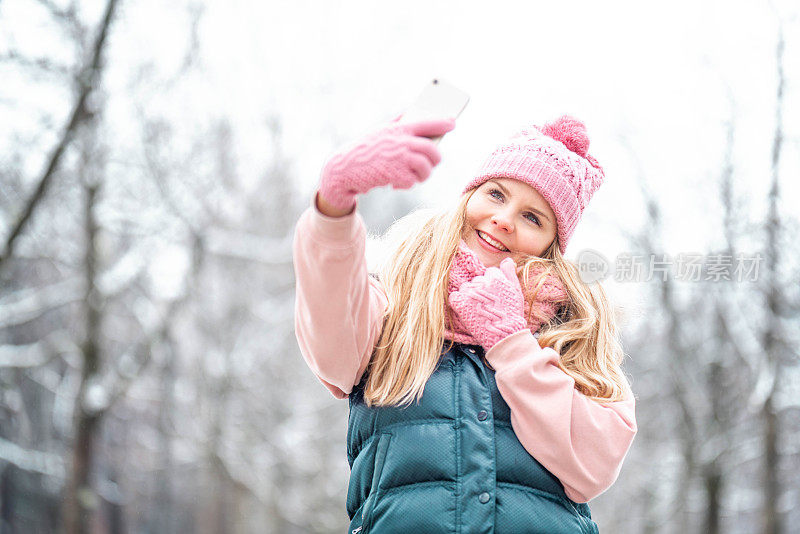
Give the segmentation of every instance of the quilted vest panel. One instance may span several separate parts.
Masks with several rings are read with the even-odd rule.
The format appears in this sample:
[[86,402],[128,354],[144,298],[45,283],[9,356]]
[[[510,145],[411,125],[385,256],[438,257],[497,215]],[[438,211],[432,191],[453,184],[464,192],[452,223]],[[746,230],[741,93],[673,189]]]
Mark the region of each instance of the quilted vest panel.
[[426,384],[420,403],[404,407],[367,407],[363,400],[364,378],[354,389],[350,396],[347,449],[351,472],[346,505],[350,520],[349,534],[469,533],[528,534],[598,534],[598,528],[586,503],[576,503],[567,497],[559,480],[542,466],[520,443],[511,426],[509,408],[498,391],[493,371],[482,363],[483,349],[474,345],[452,344],[444,344],[439,365]]

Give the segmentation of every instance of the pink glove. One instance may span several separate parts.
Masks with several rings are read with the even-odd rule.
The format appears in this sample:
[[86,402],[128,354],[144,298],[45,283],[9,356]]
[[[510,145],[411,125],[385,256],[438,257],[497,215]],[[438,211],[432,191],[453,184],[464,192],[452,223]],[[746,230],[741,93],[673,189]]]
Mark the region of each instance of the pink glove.
[[512,334],[527,328],[524,312],[525,303],[521,286],[516,273],[516,265],[510,257],[501,262],[500,267],[488,267],[484,275],[477,276],[470,281],[463,283],[458,290],[449,294],[449,305],[474,339],[488,351],[499,341]]
[[394,123],[369,136],[354,146],[334,155],[323,169],[318,193],[331,205],[343,209],[352,208],[356,196],[376,187],[391,185],[397,189],[406,189],[428,178],[433,167],[440,162],[441,156],[435,144],[428,137],[440,136],[452,130],[455,125],[455,119],[435,119],[403,124]]
[[[534,334],[546,323],[552,320],[558,313],[563,305],[569,302],[569,297],[564,285],[556,275],[549,274],[541,284],[530,283],[532,287],[524,288],[523,292],[525,300],[525,310],[524,315],[527,319],[527,326]],[[534,281],[541,275],[543,269],[539,267],[534,267],[529,274],[529,280]],[[539,288],[535,291],[533,285]]]

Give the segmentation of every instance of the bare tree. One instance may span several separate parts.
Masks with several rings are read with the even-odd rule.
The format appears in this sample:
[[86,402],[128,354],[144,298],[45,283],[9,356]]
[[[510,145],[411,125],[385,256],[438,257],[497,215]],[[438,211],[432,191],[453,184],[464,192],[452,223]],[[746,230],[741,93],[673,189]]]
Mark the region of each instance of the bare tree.
[[[711,280],[711,272],[703,269],[704,281],[680,288],[669,278],[656,280],[657,307],[650,312],[648,323],[664,323],[661,329],[645,324],[638,338],[646,341],[630,350],[645,357],[633,358],[639,373],[647,373],[647,367],[660,368],[660,380],[646,384],[659,389],[657,411],[651,411],[645,404],[638,404],[641,436],[637,444],[652,460],[660,447],[665,432],[677,437],[674,443],[683,467],[667,487],[671,488],[671,498],[653,496],[644,501],[642,527],[646,532],[704,532],[752,531],[759,522],[762,533],[784,532],[786,510],[780,507],[786,483],[781,434],[791,432],[786,426],[786,406],[776,406],[798,357],[786,322],[796,325],[797,313],[786,288],[794,288],[786,274],[796,272],[797,245],[783,237],[784,228],[791,224],[780,212],[780,156],[783,140],[783,33],[779,33],[777,46],[778,90],[767,215],[760,227],[764,236],[760,255],[748,260],[764,259],[757,283],[732,283],[731,278]],[[728,127],[727,149],[720,179],[720,203],[723,209],[721,232],[724,244],[717,254],[722,258],[743,259],[744,251],[736,245],[745,230],[737,221],[747,219],[737,200],[733,161],[734,119]],[[630,236],[634,250],[646,256],[660,256],[660,207],[643,185],[648,220],[642,232]],[[760,517],[752,517],[748,510],[738,510],[739,521],[731,518],[730,497],[746,491],[762,496]],[[704,496],[703,506],[693,506],[692,494]],[[655,339],[660,358],[648,359],[646,354],[652,353]],[[755,456],[759,427],[762,455]],[[746,481],[748,487],[730,485],[733,480]],[[650,460],[647,468],[659,472],[659,468]],[[761,314],[763,321],[751,320]],[[633,462],[639,456],[635,448]]]
[[[107,36],[117,7],[117,0],[109,0],[106,5],[105,12],[98,29],[96,38],[91,49],[90,61],[76,75],[77,95],[70,116],[59,140],[48,159],[37,186],[5,240],[0,257],[0,269],[13,251],[14,244],[29,219],[45,194],[64,154],[80,125],[91,119],[92,111],[87,108],[87,101],[99,83],[103,67],[103,54],[106,47]],[[63,12],[48,2],[42,2],[59,16],[73,24],[77,24],[73,13]]]
[[776,47],[777,91],[775,105],[775,129],[773,138],[771,160],[771,184],[768,199],[768,209],[764,227],[765,236],[764,245],[763,295],[765,303],[764,314],[764,326],[760,335],[766,360],[758,379],[765,385],[750,398],[753,405],[759,409],[763,427],[764,481],[763,519],[762,534],[780,534],[785,531],[781,512],[778,505],[782,490],[779,474],[779,461],[780,455],[778,445],[782,426],[779,413],[774,400],[781,390],[789,350],[781,328],[781,318],[787,313],[783,294],[784,282],[780,279],[781,255],[781,236],[783,225],[779,211],[780,189],[780,162],[784,139],[783,125],[785,76],[784,69],[784,55],[785,43],[782,24],[779,23]]

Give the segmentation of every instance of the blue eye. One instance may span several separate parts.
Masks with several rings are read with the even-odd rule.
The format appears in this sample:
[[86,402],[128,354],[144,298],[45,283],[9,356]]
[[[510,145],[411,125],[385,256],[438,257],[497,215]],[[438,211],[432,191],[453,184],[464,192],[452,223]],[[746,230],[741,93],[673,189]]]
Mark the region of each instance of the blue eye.
[[537,225],[540,226],[541,226],[541,224],[537,217],[534,214],[530,213],[526,213],[526,217]]
[[503,197],[502,193],[499,190],[495,189],[490,189],[489,194],[489,195],[495,197],[493,198],[497,198],[502,199]]

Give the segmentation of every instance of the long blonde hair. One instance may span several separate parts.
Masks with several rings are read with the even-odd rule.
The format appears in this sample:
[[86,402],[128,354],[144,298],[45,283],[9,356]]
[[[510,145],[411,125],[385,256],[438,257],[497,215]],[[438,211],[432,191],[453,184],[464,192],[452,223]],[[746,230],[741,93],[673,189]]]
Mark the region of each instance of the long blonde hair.
[[[447,310],[447,291],[449,272],[465,227],[467,204],[475,189],[462,196],[456,206],[426,219],[417,229],[403,238],[389,258],[379,268],[379,278],[385,289],[389,304],[385,314],[383,328],[369,363],[364,399],[368,406],[403,406],[421,399],[425,384],[436,368],[442,351],[444,331],[450,320]],[[600,284],[586,284],[579,276],[577,267],[563,257],[556,238],[541,257],[530,257],[517,264],[523,266],[523,284],[527,287],[529,270],[534,266],[542,266],[546,268],[533,283],[538,283],[548,272],[558,276],[566,288],[569,300],[558,315],[540,329],[538,341],[541,346],[551,347],[560,355],[558,366],[576,381],[575,388],[594,401],[603,404],[625,399],[628,387],[621,365],[624,355],[618,336],[614,313]]]

